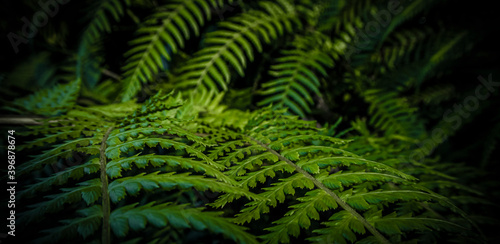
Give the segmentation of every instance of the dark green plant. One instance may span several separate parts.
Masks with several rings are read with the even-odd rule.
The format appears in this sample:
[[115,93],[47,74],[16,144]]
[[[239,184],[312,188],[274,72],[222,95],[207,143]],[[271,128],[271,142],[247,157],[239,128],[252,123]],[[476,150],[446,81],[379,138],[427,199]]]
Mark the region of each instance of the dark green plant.
[[[494,221],[495,203],[500,197],[490,174],[498,167],[498,92],[488,90],[488,97],[466,116],[454,111],[455,124],[449,121],[448,112],[474,94],[480,82],[472,82],[478,75],[498,77],[494,70],[496,61],[491,49],[495,45],[475,23],[494,30],[497,25],[464,18],[462,13],[484,14],[468,4],[423,0],[394,1],[346,0],[147,0],[71,1],[43,28],[0,72],[3,112],[24,115],[14,123],[37,124],[26,128],[16,128],[23,140],[17,174],[24,182],[19,193],[20,231],[32,231],[33,235],[22,237],[28,241],[55,242],[198,243],[238,242],[243,243],[397,243],[486,242],[486,237],[495,240],[497,233],[483,233]],[[24,8],[28,17],[35,6],[28,0],[12,4]],[[19,29],[8,21],[1,21],[2,26]],[[160,90],[175,91],[167,95]]]
[[[259,110],[248,118],[243,129],[232,129],[230,125],[214,126],[202,120],[186,120],[187,113],[183,111],[181,98],[159,93],[133,111],[131,104],[115,105],[113,109],[123,106],[131,107],[120,113],[113,113],[110,108],[95,107],[74,109],[66,115],[52,118],[43,125],[32,127],[32,133],[46,135],[26,145],[24,149],[53,145],[18,169],[18,177],[44,173],[53,164],[74,158],[76,152],[84,163],[41,178],[20,193],[21,202],[31,202],[19,221],[28,229],[42,227],[36,222],[43,222],[45,236],[37,240],[44,242],[64,240],[79,235],[86,240],[102,238],[102,242],[125,240],[130,231],[140,231],[163,237],[166,227],[177,229],[177,242],[189,237],[188,230],[209,231],[241,243],[252,243],[258,241],[251,231],[237,225],[259,220],[279,204],[287,204],[291,211],[267,224],[266,233],[259,238],[266,243],[287,243],[305,228],[309,240],[316,242],[336,242],[355,241],[363,236],[368,241],[387,243],[401,241],[407,231],[425,232],[433,229],[474,233],[473,225],[459,225],[433,216],[420,209],[407,209],[406,204],[438,204],[466,218],[465,214],[444,197],[429,190],[420,184],[415,184],[416,179],[388,165],[365,159],[344,149],[350,141],[323,135],[314,121],[308,122],[284,114],[285,111]],[[221,209],[244,196],[248,201],[234,219],[224,218],[218,213],[191,206],[181,196],[192,191],[223,193],[209,206]],[[64,210],[66,216],[53,226],[44,220]],[[325,226],[311,230],[313,221]],[[54,192],[44,197],[49,200],[36,200],[39,195]],[[144,236],[141,241],[161,240]],[[400,206],[393,209],[389,207],[393,202]],[[261,188],[258,194],[249,192]]]
[[[53,145],[51,149],[43,152],[35,158],[18,168],[18,177],[24,177],[62,160],[71,160],[76,152],[81,154],[85,163],[67,168],[62,171],[40,179],[18,195],[24,203],[31,202],[30,209],[24,212],[20,221],[29,229],[31,222],[40,222],[52,214],[73,209],[74,213],[67,215],[75,218],[59,220],[60,225],[41,231],[47,235],[37,241],[46,242],[67,240],[78,234],[89,241],[100,235],[95,234],[102,225],[102,242],[107,243],[126,237],[130,230],[142,231],[146,228],[160,232],[166,227],[182,229],[207,230],[224,236],[237,242],[252,243],[256,242],[255,237],[245,232],[243,228],[232,223],[229,219],[220,217],[220,213],[207,211],[189,206],[180,199],[175,200],[175,191],[183,192],[187,189],[195,189],[202,192],[208,191],[233,193],[236,197],[260,198],[258,196],[236,186],[236,181],[222,173],[224,166],[210,159],[204,152],[209,143],[203,138],[189,131],[190,121],[179,120],[175,117],[177,110],[181,105],[181,100],[167,95],[158,95],[153,97],[135,111],[122,116],[110,113],[110,108],[84,108],[73,110],[65,116],[55,117],[56,121],[32,128],[35,134],[41,133],[49,135],[29,143],[26,147],[44,146],[48,143]],[[59,193],[46,196],[49,200],[34,203],[29,199],[54,189],[60,188]],[[146,201],[133,199],[142,192],[150,194],[155,200]],[[84,202],[84,209],[79,209],[80,202]],[[112,240],[110,229],[114,235]]]

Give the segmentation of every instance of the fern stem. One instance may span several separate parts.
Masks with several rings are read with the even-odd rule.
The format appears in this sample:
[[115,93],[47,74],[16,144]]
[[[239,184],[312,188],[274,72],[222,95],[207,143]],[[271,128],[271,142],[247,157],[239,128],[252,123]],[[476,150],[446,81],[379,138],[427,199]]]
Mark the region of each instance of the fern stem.
[[28,117],[10,117],[8,118],[0,118],[0,124],[3,125],[40,125],[44,124],[38,121],[36,120],[42,118],[32,117],[34,118]]
[[123,78],[119,75],[107,69],[102,68],[101,71],[101,73],[118,81],[121,81],[122,79]]
[[110,221],[109,223],[110,215],[110,200],[108,192],[108,180],[106,172],[106,168],[107,160],[105,153],[107,145],[106,142],[110,134],[114,127],[110,127],[105,134],[102,140],[100,151],[100,165],[102,189],[101,191],[102,201],[103,220],[102,229],[102,244],[107,244],[111,243],[110,234]]
[[378,231],[362,216],[351,207],[336,194],[319,181],[313,176],[294,163],[290,160],[286,158],[276,151],[270,148],[261,142],[249,136],[245,136],[247,137],[278,157],[281,160],[285,162],[294,167],[297,172],[303,174],[307,178],[313,182],[315,186],[323,190],[333,198],[343,209],[347,211],[351,214],[362,223],[375,238],[377,238],[380,243],[389,244],[391,243]]

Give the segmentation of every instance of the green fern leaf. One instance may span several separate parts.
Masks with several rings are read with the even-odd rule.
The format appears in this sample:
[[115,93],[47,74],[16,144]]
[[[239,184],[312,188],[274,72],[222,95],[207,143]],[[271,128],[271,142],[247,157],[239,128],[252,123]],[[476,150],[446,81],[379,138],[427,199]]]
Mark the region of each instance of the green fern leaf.
[[140,36],[129,43],[135,46],[124,55],[128,58],[126,65],[122,68],[124,72],[124,77],[128,77],[123,82],[124,88],[121,94],[121,100],[126,101],[131,100],[139,91],[142,83],[146,83],[152,80],[152,77],[164,66],[162,59],[171,60],[171,54],[177,53],[179,49],[184,47],[185,40],[190,39],[190,33],[193,32],[198,36],[201,28],[205,23],[205,21],[211,19],[211,8],[218,7],[223,5],[222,1],[186,0],[188,1],[176,0],[163,7],[156,13],[150,16],[145,26],[141,27],[136,33]]
[[228,219],[220,217],[218,213],[210,212],[203,212],[201,208],[188,208],[184,205],[174,205],[167,203],[155,205],[154,202],[138,207],[134,204],[122,207],[112,212],[110,220],[113,232],[119,237],[125,236],[130,230],[139,231],[145,228],[148,222],[152,225],[159,228],[164,227],[168,224],[176,228],[192,228],[200,231],[207,229],[217,234],[221,234],[234,241],[241,243],[257,243],[256,239],[245,232],[243,227],[232,224]]
[[79,215],[84,216],[79,218],[68,220],[62,220],[60,227],[44,230],[42,232],[47,234],[36,241],[42,243],[59,242],[65,239],[73,238],[78,233],[85,240],[95,232],[98,230],[102,217],[102,210],[99,206],[95,205],[85,209],[78,210]]
[[49,177],[41,179],[36,183],[31,185],[26,189],[20,192],[18,196],[21,199],[28,197],[33,196],[37,193],[44,192],[52,188],[52,187],[66,184],[70,179],[76,180],[81,179],[85,175],[89,175],[98,172],[99,168],[99,158],[95,158],[90,161],[86,163],[79,165],[73,166],[69,168],[59,172]]
[[[41,90],[33,94],[23,98],[16,99],[13,103],[28,112],[41,115],[49,116],[53,116],[60,115],[65,112],[72,108],[76,104],[76,99],[79,93],[81,84],[80,80],[76,80],[67,84],[60,84],[50,89]],[[18,112],[22,112],[14,107],[9,109]]]
[[386,92],[378,90],[370,90],[365,92],[365,99],[371,104],[370,107],[369,112],[372,116],[370,119],[370,124],[384,131],[386,135],[395,134],[417,139],[421,139],[425,134],[423,125],[414,114],[415,112],[415,108],[410,108],[406,100],[397,97],[396,92]]
[[[327,73],[324,67],[331,68],[333,65],[333,59],[326,54],[314,44],[319,44],[304,38],[296,41],[295,45],[300,46],[293,50],[287,50],[281,52],[283,56],[275,60],[276,64],[271,67],[270,74],[277,79],[262,84],[263,89],[259,94],[268,96],[257,104],[260,106],[266,106],[272,103],[276,107],[284,106],[289,108],[296,114],[302,117],[307,113],[311,113],[310,106],[314,104],[312,94],[320,96],[319,88],[320,82],[315,72],[316,71],[326,77]],[[311,43],[309,46],[302,44],[302,42]]]
[[179,70],[180,75],[176,78],[179,82],[177,86],[181,88],[192,87],[199,89],[216,90],[214,91],[227,90],[227,86],[231,80],[231,73],[230,68],[234,68],[240,76],[244,76],[244,69],[247,65],[247,60],[253,61],[254,47],[258,52],[262,52],[262,38],[267,44],[284,34],[285,31],[291,32],[295,14],[293,9],[284,8],[274,3],[268,2],[263,2],[264,11],[251,11],[232,18],[230,20],[218,23],[221,29],[208,34],[205,41],[209,46],[197,52],[193,58]]

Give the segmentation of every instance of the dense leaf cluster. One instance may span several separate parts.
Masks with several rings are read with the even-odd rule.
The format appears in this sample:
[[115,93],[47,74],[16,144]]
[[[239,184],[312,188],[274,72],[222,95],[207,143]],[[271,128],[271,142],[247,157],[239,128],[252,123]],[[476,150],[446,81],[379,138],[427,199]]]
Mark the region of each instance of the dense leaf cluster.
[[[294,0],[101,0],[97,1],[76,1],[60,6],[59,12],[28,41],[15,44],[20,51],[10,64],[0,69],[2,111],[13,116],[16,124],[29,122],[30,126],[17,128],[19,158],[16,173],[18,182],[18,233],[33,233],[18,238],[36,243],[220,243],[224,242],[251,243],[481,243],[495,240],[499,234],[485,231],[497,222],[494,203],[500,195],[491,175],[497,168],[500,121],[497,79],[498,55],[491,55],[495,44],[481,28],[499,28],[496,24],[463,17],[463,12],[485,15],[491,10],[448,1]],[[33,7],[29,0],[10,4],[26,9]],[[16,28],[8,22],[2,21],[1,25]]]

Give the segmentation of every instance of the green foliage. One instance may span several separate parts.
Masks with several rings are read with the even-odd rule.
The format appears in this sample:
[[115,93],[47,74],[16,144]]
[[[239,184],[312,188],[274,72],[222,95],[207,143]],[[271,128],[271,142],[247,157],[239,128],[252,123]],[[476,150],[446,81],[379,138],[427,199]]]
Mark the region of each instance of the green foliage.
[[12,110],[18,112],[31,113],[40,115],[51,116],[60,115],[71,109],[76,104],[76,100],[79,94],[81,83],[79,79],[66,84],[60,84],[52,88],[39,91],[26,97],[17,99],[13,101],[12,105],[7,107],[8,110]]
[[[259,94],[268,96],[267,98],[259,102],[258,105],[267,105],[271,103],[278,107],[283,105],[302,117],[307,113],[311,113],[310,106],[314,104],[312,95],[320,96],[321,94],[319,90],[320,82],[314,70],[326,76],[327,73],[324,67],[332,68],[333,64],[333,60],[317,45],[322,45],[321,41],[316,41],[310,39],[300,38],[294,44],[296,49],[289,51],[282,51],[283,56],[275,60],[276,64],[272,68],[270,75],[277,79],[262,84],[263,91]],[[327,43],[322,44],[327,46]]]
[[177,53],[185,44],[185,40],[189,39],[193,32],[197,37],[200,33],[200,28],[204,25],[206,21],[212,18],[211,8],[218,7],[222,2],[198,0],[191,0],[185,1],[180,0],[174,1],[163,7],[158,8],[158,12],[155,13],[146,20],[143,26],[137,30],[138,37],[129,43],[135,46],[124,55],[128,58],[127,63],[123,68],[126,79],[123,82],[122,101],[127,101],[134,97],[141,88],[141,83],[146,83],[152,80],[152,78],[158,71],[164,67],[164,59],[171,61],[171,54]]
[[[231,68],[235,70],[241,76],[245,75],[244,69],[247,65],[247,61],[253,61],[254,57],[254,48],[259,52],[263,52],[262,41],[268,44],[282,36],[286,32],[291,32],[293,28],[293,22],[298,23],[296,20],[295,10],[290,5],[282,6],[276,3],[263,1],[260,5],[262,10],[249,11],[231,19],[219,23],[219,29],[213,32],[207,34],[204,43],[208,46],[197,52],[179,71],[181,73],[177,79],[181,81],[177,86],[182,87],[188,86],[210,90],[227,90],[227,86],[231,79]],[[278,1],[282,3],[285,1]]]
[[378,90],[368,90],[364,95],[366,100],[370,103],[369,112],[371,116],[370,120],[370,124],[384,132],[388,135],[398,135],[411,138],[419,139],[425,132],[422,123],[418,121],[418,118],[414,116],[415,109],[410,107],[405,99],[398,98],[395,92],[385,92]]
[[[2,110],[9,116],[0,118],[1,123],[30,124],[26,127],[16,127],[16,210],[19,232],[29,232],[19,242],[155,243],[481,243],[498,238],[498,234],[487,230],[493,225],[499,196],[494,174],[498,166],[499,105],[495,71],[497,60],[490,54],[496,46],[478,27],[498,28],[497,21],[480,22],[477,17],[493,7],[430,0],[395,1],[347,0],[257,0],[168,0],[152,1],[101,0],[97,1],[71,1],[37,31],[41,33],[20,44],[24,49],[0,70]],[[31,16],[33,3],[20,1],[11,3]],[[19,19],[9,19],[0,25],[14,30]],[[463,12],[470,13],[471,18],[463,18]]]
[[[231,193],[239,197],[248,197],[252,199],[260,199],[257,195],[235,186],[236,182],[222,173],[224,166],[217,163],[204,154],[204,148],[210,146],[203,138],[183,128],[188,121],[179,120],[175,118],[176,111],[181,105],[179,98],[160,94],[151,98],[134,112],[118,119],[91,109],[83,109],[78,116],[84,130],[64,134],[58,133],[43,137],[30,145],[53,145],[51,150],[47,150],[33,160],[22,165],[18,172],[20,177],[32,174],[46,165],[52,165],[61,160],[74,158],[75,151],[83,154],[88,163],[75,166],[41,179],[20,193],[24,201],[60,186],[74,186],[70,188],[60,188],[61,192],[45,197],[51,199],[35,203],[23,214],[22,222],[26,224],[41,221],[43,216],[61,211],[63,206],[76,207],[78,202],[84,202],[94,213],[90,214],[82,213],[86,217],[59,221],[65,226],[46,231],[49,235],[40,240],[59,241],[72,236],[53,235],[53,230],[75,232],[84,238],[91,238],[99,228],[101,220],[96,221],[95,217],[107,218],[117,239],[124,237],[129,233],[128,229],[139,231],[149,226],[159,228],[169,226],[181,229],[208,230],[242,243],[254,243],[256,238],[245,232],[243,228],[232,224],[230,220],[215,213],[206,213],[199,209],[168,202],[168,195],[155,201],[161,204],[147,203],[135,203],[129,199],[140,194],[160,195],[165,192],[193,189],[203,192],[207,191]],[[66,115],[55,118],[57,122],[52,122],[36,127],[35,130],[48,129],[60,129],[77,118]],[[112,207],[109,217],[94,211]],[[186,173],[174,174],[184,169],[200,175]],[[133,169],[135,173],[124,172]],[[100,198],[103,203],[97,203]],[[133,202],[129,205],[122,205]]]
[[83,42],[91,43],[97,41],[103,32],[111,33],[111,23],[110,16],[112,16],[115,21],[119,21],[125,13],[126,6],[130,4],[130,0],[104,0],[102,1],[97,1],[91,9],[92,9],[91,14],[92,13],[89,17],[90,21],[83,35]]
[[[74,159],[75,151],[84,155],[86,163],[73,166],[40,179],[19,193],[23,202],[45,192],[58,192],[30,205],[29,210],[24,211],[21,220],[27,228],[64,209],[75,211],[75,218],[60,220],[52,226],[46,226],[40,241],[52,240],[61,241],[76,235],[89,240],[98,236],[99,226],[109,223],[115,240],[123,240],[133,231],[157,231],[167,226],[179,230],[208,231],[242,243],[256,243],[256,237],[237,224],[253,223],[280,206],[288,204],[288,212],[269,220],[265,233],[258,238],[267,243],[287,243],[303,234],[311,241],[355,241],[369,233],[382,242],[404,239],[406,231],[418,230],[422,232],[434,230],[459,231],[473,233],[471,225],[459,225],[436,218],[419,208],[400,210],[382,217],[381,212],[391,204],[434,204],[466,216],[444,197],[431,192],[421,184],[415,184],[416,178],[385,164],[365,159],[347,150],[350,141],[323,135],[324,130],[316,128],[316,121],[307,122],[285,114],[284,110],[263,109],[253,113],[243,128],[198,123],[204,120],[180,120],[183,103],[179,96],[159,94],[123,117],[107,115],[105,108],[90,108],[77,110],[31,129],[36,134],[53,132],[53,135],[44,136],[29,145],[52,145],[52,149],[43,152],[36,158],[19,168],[19,177],[35,173],[62,160]],[[218,213],[192,207],[193,203],[169,200],[178,191],[182,193],[192,190],[199,192],[212,191],[222,193],[210,206],[217,208],[236,207],[238,212],[233,220],[223,217]],[[57,132],[70,125],[79,128],[71,121],[80,121],[83,128],[72,133]],[[141,195],[155,200],[135,202],[134,198]],[[245,198],[247,202],[241,209],[233,204]],[[377,220],[396,218],[396,225]],[[110,209],[109,215],[103,214],[102,209]],[[78,210],[81,203],[87,210]],[[319,216],[325,215],[331,216],[328,220]],[[320,224],[324,227],[310,229]],[[429,181],[425,186],[433,188]],[[62,231],[69,234],[53,234]]]
[[[234,220],[238,223],[245,223],[259,220],[273,209],[278,209],[281,204],[288,204],[289,211],[283,215],[278,215],[276,219],[266,221],[274,224],[264,229],[269,233],[260,236],[265,243],[287,243],[305,233],[311,233],[311,227],[320,223],[327,228],[312,231],[321,235],[310,234],[310,240],[328,243],[332,241],[345,243],[344,238],[348,241],[356,241],[358,234],[362,236],[367,233],[366,228],[382,242],[387,240],[378,236],[380,231],[388,235],[389,239],[402,239],[405,233],[397,226],[389,226],[382,223],[373,226],[367,219],[375,211],[382,211],[390,203],[404,204],[408,202],[415,203],[433,202],[455,210],[454,206],[449,204],[445,198],[432,193],[427,193],[425,188],[414,184],[415,178],[384,164],[364,159],[343,149],[348,141],[320,135],[314,123],[308,123],[283,114],[283,111],[273,111],[267,109],[259,111],[252,117],[243,131],[224,130],[218,134],[228,134],[219,143],[211,157],[230,168],[226,174],[237,179],[241,188],[258,191],[263,200],[248,202]],[[402,230],[429,230],[428,226],[439,229],[440,219],[431,220],[425,224],[417,218],[418,224],[407,226],[402,223]],[[220,207],[227,205],[239,197],[231,193],[227,193],[219,198],[212,206]],[[456,231],[462,228],[455,224],[442,221],[445,226]],[[402,218],[411,218],[411,214],[422,214],[418,211],[409,213],[401,213]],[[326,223],[320,216],[326,213],[331,217]],[[289,202],[287,195],[291,195],[295,201]],[[393,189],[399,184],[403,189]],[[306,194],[299,189],[307,189]],[[391,218],[394,214],[383,217]],[[261,187],[264,182],[267,187]],[[337,211],[332,215],[331,210]]]

